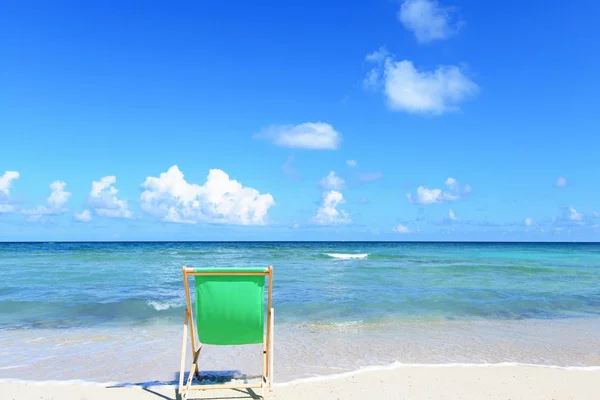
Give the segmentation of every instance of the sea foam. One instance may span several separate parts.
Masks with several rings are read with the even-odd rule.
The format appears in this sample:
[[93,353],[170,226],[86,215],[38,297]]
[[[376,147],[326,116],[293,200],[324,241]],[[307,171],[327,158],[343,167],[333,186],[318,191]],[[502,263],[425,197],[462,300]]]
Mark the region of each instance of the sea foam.
[[147,301],[147,305],[152,307],[153,308],[157,311],[162,311],[166,310],[170,308],[179,306],[180,304],[171,303],[167,302],[161,302],[152,300],[148,300],[150,301]]
[[369,255],[368,253],[356,254],[336,253],[327,253],[327,256],[337,259],[366,259]]

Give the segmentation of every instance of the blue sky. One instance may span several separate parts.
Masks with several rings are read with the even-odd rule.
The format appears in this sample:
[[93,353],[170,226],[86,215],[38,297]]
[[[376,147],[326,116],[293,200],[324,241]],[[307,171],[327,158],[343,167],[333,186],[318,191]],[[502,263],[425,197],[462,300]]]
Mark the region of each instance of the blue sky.
[[600,51],[599,3],[591,1],[573,4],[567,2],[386,0],[346,2],[138,2],[129,1],[73,2],[12,1],[0,4],[0,240],[519,240],[600,241],[600,173],[599,169]]

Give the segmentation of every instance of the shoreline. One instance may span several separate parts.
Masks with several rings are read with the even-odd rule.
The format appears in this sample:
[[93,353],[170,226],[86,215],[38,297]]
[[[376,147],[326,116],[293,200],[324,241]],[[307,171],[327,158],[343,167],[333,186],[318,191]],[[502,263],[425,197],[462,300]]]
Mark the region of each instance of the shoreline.
[[[329,374],[317,375],[310,377],[298,378],[282,382],[275,382],[275,387],[283,387],[292,385],[310,383],[340,379],[357,375],[414,368],[421,369],[459,369],[464,368],[468,369],[473,368],[477,369],[482,368],[530,368],[569,371],[590,371],[588,372],[600,371],[600,365],[586,366],[567,366],[510,362],[487,363],[409,363],[394,362],[386,365],[375,365],[362,367],[355,370]],[[135,383],[114,381],[99,382],[80,379],[56,380],[32,380],[13,378],[0,378],[0,384],[11,384],[15,383],[31,385],[74,385],[104,387],[110,386],[119,387],[141,388],[152,387],[177,387],[178,382],[174,381],[170,382],[152,381]]]
[[[388,366],[368,367],[352,372],[302,379],[276,384],[270,398],[288,400],[335,398],[342,400],[360,398],[380,400],[392,398],[421,399],[453,399],[460,398],[464,400],[491,399],[522,399],[589,400],[596,399],[600,389],[600,366],[582,367],[530,366],[503,363],[499,364],[454,364],[422,365],[393,364]],[[176,385],[147,384],[134,386],[112,383],[97,383],[82,381],[32,381],[0,380],[0,400],[49,399],[78,400],[82,398],[89,400],[101,399],[110,396],[113,400],[176,399]],[[196,397],[207,398],[253,398],[238,390],[196,392]],[[262,392],[257,389],[255,393],[260,396]]]
[[[387,369],[398,367],[425,367],[538,366],[548,368],[579,370],[600,368],[600,339],[597,334],[600,330],[600,319],[573,319],[569,320],[521,321],[517,322],[503,321],[449,321],[430,323],[407,323],[378,326],[329,326],[286,324],[276,325],[275,363],[278,382],[295,382],[302,379],[323,379],[340,374],[359,373],[364,370]],[[24,377],[34,377],[38,380],[59,382],[82,378],[92,382],[142,383],[147,382],[174,382],[179,374],[180,354],[174,350],[181,347],[181,327],[176,325],[160,326],[140,328],[79,329],[59,330],[16,330],[0,332],[0,347],[9,350],[0,357],[0,380],[18,380]],[[201,370],[210,375],[216,371],[226,371],[234,376],[253,375],[261,370],[261,348],[250,345],[226,347],[207,346],[203,354]],[[40,358],[32,359],[29,354],[38,354]],[[82,377],[81,370],[86,370],[86,375]]]

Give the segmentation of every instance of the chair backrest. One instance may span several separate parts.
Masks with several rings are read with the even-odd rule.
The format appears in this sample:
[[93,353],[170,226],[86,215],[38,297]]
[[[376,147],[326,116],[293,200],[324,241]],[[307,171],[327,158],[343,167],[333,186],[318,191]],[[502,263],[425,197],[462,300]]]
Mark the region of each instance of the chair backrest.
[[200,275],[195,275],[195,315],[198,337],[201,343],[217,345],[236,345],[262,343],[264,339],[264,296],[266,268],[194,268],[194,273],[204,273]]

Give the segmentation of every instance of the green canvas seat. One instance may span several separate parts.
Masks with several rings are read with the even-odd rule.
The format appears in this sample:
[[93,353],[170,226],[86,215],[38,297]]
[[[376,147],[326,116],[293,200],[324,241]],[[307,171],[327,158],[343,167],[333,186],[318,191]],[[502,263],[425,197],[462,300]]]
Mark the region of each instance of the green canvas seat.
[[[264,337],[264,297],[265,275],[200,275],[195,277],[195,309],[197,332],[201,343],[217,345],[237,345],[263,343]],[[249,268],[245,269],[227,269],[226,272],[255,272],[264,273],[265,269]],[[194,272],[219,272],[224,270],[194,268]]]
[[[263,389],[263,399],[272,387],[273,354],[272,350],[274,310],[271,306],[272,290],[272,267],[264,268],[191,268],[183,267],[184,285],[187,306],[184,319],[184,331],[179,391],[182,399],[186,399],[190,390],[199,390],[229,388],[246,388],[259,387]],[[194,375],[199,378],[198,359],[202,345],[242,345],[263,343],[263,372],[260,383],[237,385],[228,384],[218,385],[191,385]],[[183,385],[188,330],[191,343],[193,359],[186,386]],[[194,277],[194,304],[192,308],[189,281],[189,277]],[[268,281],[268,299],[266,325],[265,330],[265,286]]]

